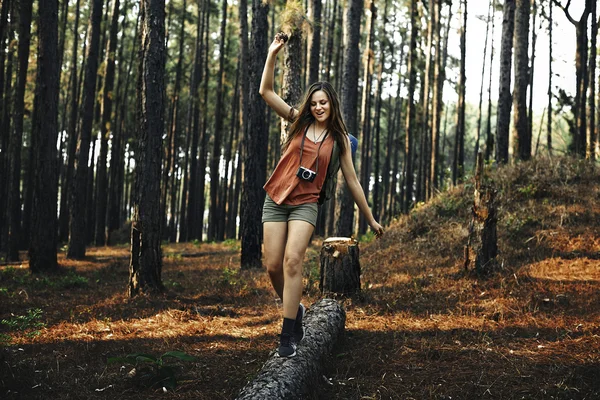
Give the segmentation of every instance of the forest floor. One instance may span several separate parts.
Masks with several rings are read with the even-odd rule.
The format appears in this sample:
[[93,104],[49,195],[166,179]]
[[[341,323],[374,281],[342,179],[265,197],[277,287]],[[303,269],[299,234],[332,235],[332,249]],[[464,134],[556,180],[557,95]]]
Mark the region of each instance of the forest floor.
[[[498,273],[479,278],[463,267],[463,248],[466,243],[473,189],[471,180],[392,222],[380,241],[367,236],[361,243],[362,296],[346,300],[346,333],[326,363],[319,389],[320,399],[600,399],[600,172],[584,162],[557,159],[532,161],[496,171],[491,178],[498,191],[499,216],[498,229]],[[71,261],[59,255],[63,273],[55,276],[31,276],[26,264],[0,267],[0,399],[232,399],[255,374],[276,347],[282,312],[264,271],[239,271],[239,242],[218,243],[164,245],[163,281],[168,290],[164,296],[127,298],[128,246],[89,248],[85,261]],[[305,305],[318,301],[320,239],[310,246],[305,262]],[[157,385],[153,361],[171,367],[178,384],[170,389],[168,379]],[[122,359],[133,352],[150,355],[134,370],[133,360]],[[193,356],[194,361],[184,361],[185,355],[159,357],[174,350]],[[110,357],[121,357],[120,362],[109,362]]]

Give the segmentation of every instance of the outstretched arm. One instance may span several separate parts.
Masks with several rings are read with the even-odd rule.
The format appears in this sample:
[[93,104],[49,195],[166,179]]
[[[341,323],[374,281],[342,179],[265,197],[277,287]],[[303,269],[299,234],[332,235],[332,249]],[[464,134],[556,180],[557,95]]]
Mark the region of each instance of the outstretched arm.
[[285,102],[274,90],[274,71],[277,54],[284,45],[287,40],[287,36],[282,33],[278,33],[269,48],[267,57],[263,71],[259,92],[265,101],[280,117],[288,119],[293,119],[298,112]]
[[350,148],[351,145],[348,139],[347,150],[344,155],[341,156],[341,168],[346,182],[354,200],[360,210],[367,220],[368,223],[378,238],[383,234],[383,227],[375,220],[365,197],[364,192],[356,174],[352,160]]

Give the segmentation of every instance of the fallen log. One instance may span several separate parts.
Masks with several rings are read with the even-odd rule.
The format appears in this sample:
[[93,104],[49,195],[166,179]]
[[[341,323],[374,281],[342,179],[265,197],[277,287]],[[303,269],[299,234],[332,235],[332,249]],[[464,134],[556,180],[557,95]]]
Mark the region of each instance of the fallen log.
[[256,400],[297,399],[318,398],[318,382],[320,378],[323,361],[332,351],[336,342],[344,330],[345,322],[345,311],[337,301],[324,298],[315,303],[307,312],[304,318],[305,336],[298,346],[296,352],[296,356],[289,358],[280,358],[275,350],[259,372],[256,378],[245,386],[237,397],[238,400]]

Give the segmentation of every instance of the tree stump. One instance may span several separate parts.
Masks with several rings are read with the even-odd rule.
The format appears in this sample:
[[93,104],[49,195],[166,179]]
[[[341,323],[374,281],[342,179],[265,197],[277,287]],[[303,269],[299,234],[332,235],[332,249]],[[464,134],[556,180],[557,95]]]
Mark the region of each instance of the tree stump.
[[320,289],[323,294],[331,294],[329,293],[348,295],[354,294],[360,291],[360,278],[361,270],[359,260],[359,250],[358,243],[354,238],[337,237],[333,237],[325,240],[321,249],[320,258],[321,275],[320,280]]
[[480,151],[477,157],[477,164],[475,178],[475,185],[474,202],[472,208],[472,220],[469,227],[469,236],[468,243],[465,249],[465,269],[468,268],[470,260],[469,253],[474,253],[475,263],[475,271],[480,274],[491,272],[496,266],[495,260],[497,253],[497,209],[495,200],[496,194],[496,190],[489,185],[483,185],[483,158]]
[[280,358],[275,350],[258,373],[255,379],[247,384],[238,395],[237,400],[263,399],[278,400],[318,398],[319,379],[321,379],[321,372],[324,358],[330,354],[344,330],[346,316],[345,311],[339,303],[332,299],[321,299],[308,310],[304,318],[305,336],[298,346],[294,358]]

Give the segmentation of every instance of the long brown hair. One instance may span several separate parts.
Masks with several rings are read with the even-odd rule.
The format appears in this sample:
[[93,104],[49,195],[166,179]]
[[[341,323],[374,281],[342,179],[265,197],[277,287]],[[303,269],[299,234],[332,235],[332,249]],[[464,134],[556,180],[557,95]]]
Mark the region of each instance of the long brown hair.
[[296,136],[303,133],[307,127],[315,121],[310,109],[310,102],[314,93],[318,91],[323,91],[326,95],[330,103],[330,115],[327,121],[327,127],[328,131],[334,138],[338,144],[341,154],[345,153],[347,145],[348,137],[347,129],[342,117],[338,95],[332,85],[327,81],[313,83],[308,89],[300,106],[298,115],[289,128],[289,133],[283,145],[284,152]]

